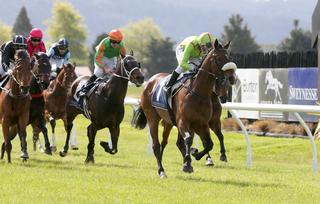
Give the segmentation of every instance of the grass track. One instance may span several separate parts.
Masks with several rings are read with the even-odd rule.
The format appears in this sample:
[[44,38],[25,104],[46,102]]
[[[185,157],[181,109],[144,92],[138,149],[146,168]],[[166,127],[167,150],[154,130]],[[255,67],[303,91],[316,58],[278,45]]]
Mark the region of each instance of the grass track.
[[[146,131],[139,131],[132,128],[129,123],[133,110],[127,106],[125,119],[121,127],[121,134],[119,142],[118,153],[113,156],[105,153],[99,144],[99,140],[107,140],[107,130],[99,131],[96,139],[95,156],[96,164],[88,166],[84,165],[87,143],[86,126],[90,123],[80,115],[75,122],[78,136],[79,151],[69,151],[68,157],[62,158],[56,153],[52,156],[47,156],[39,152],[32,152],[31,131],[28,127],[28,147],[30,159],[27,163],[22,163],[19,157],[19,142],[16,138],[13,144],[12,164],[7,164],[6,159],[0,162],[0,203],[156,203],[180,203],[184,202],[201,203],[318,203],[320,198],[319,192],[320,184],[319,175],[312,173],[311,162],[312,155],[310,141],[301,139],[288,139],[266,138],[251,136],[253,159],[253,166],[250,170],[246,166],[246,145],[243,135],[234,133],[225,133],[225,140],[229,162],[225,163],[218,161],[219,153],[219,143],[214,135],[215,144],[213,154],[215,167],[204,167],[204,161],[193,161],[194,173],[189,175],[182,172],[182,158],[175,144],[176,138],[176,129],[172,132],[169,142],[164,154],[164,166],[169,179],[160,180],[157,175],[156,161],[153,155],[148,155],[147,147],[148,143]],[[62,147],[65,136],[62,123],[58,122],[57,134],[58,150]]]

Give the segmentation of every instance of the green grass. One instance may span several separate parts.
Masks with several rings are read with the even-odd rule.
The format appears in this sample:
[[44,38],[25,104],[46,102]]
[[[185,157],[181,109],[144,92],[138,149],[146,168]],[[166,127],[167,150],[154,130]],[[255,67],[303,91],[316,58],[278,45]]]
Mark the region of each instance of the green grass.
[[[286,139],[268,138],[251,136],[253,159],[253,168],[246,168],[246,145],[243,134],[225,133],[225,140],[229,162],[224,164],[218,160],[219,154],[219,143],[214,136],[215,146],[212,155],[215,162],[215,167],[206,167],[203,161],[193,161],[194,174],[186,174],[182,172],[182,158],[175,144],[176,138],[176,129],[172,132],[169,142],[164,154],[163,162],[168,178],[164,180],[158,179],[156,162],[154,156],[147,153],[148,140],[146,130],[140,131],[133,129],[129,123],[132,113],[131,107],[127,107],[125,119],[121,126],[121,134],[119,142],[118,153],[113,156],[105,153],[98,143],[102,140],[107,140],[107,130],[100,131],[96,137],[95,158],[96,163],[88,166],[84,165],[87,149],[86,127],[89,121],[79,116],[75,122],[78,136],[79,151],[70,151],[66,158],[61,158],[57,153],[52,156],[47,156],[42,153],[32,151],[31,131],[28,127],[28,145],[30,160],[26,163],[22,163],[19,157],[20,153],[19,140],[15,139],[13,145],[12,164],[7,164],[6,159],[0,162],[0,203],[156,203],[180,203],[184,202],[195,203],[316,203],[320,198],[319,192],[320,184],[319,175],[313,174],[311,166],[311,146],[308,140],[298,139]],[[59,122],[57,132],[58,150],[62,147],[65,137],[61,122]]]

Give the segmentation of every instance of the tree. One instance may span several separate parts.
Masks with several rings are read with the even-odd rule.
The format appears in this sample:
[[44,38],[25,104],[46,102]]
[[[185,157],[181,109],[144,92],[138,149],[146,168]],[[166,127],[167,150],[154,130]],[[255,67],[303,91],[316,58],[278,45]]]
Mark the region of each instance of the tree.
[[10,40],[12,35],[11,32],[11,27],[8,26],[0,22],[0,45],[1,45],[5,42]]
[[227,41],[231,40],[231,52],[236,53],[246,54],[259,51],[260,47],[259,46],[255,41],[254,37],[251,36],[251,32],[249,29],[247,24],[243,25],[243,23],[244,19],[238,14],[234,15],[232,15],[229,19],[229,25],[225,25],[224,28],[224,33],[222,33],[222,37],[223,41],[227,42]]
[[311,50],[311,31],[307,30],[303,30],[302,28],[299,28],[299,20],[295,19],[293,23],[294,24],[294,28],[292,30],[291,29],[290,36],[286,38],[282,41],[278,47],[279,50],[284,51],[292,52],[297,51],[302,51]]
[[70,3],[62,2],[58,2],[54,4],[52,12],[52,18],[47,22],[49,38],[50,42],[54,42],[63,37],[67,38],[69,42],[69,48],[71,52],[71,56],[73,60],[76,60],[78,64],[87,64],[87,49],[85,44],[86,42],[87,30],[82,17],[77,10],[76,11]]
[[132,49],[134,52],[137,59],[143,63],[147,60],[145,56],[147,55],[148,51],[148,47],[153,39],[163,40],[163,36],[159,27],[151,18],[147,18],[142,20],[130,23],[121,29],[120,29],[122,32],[124,36],[124,44],[127,50],[128,50]]
[[32,26],[28,17],[27,12],[25,7],[23,6],[20,10],[20,11],[16,19],[12,30],[14,35],[19,34],[26,36],[28,36],[30,31],[32,28]]
[[91,71],[92,73],[94,70],[94,58],[96,51],[96,47],[102,40],[108,36],[108,33],[103,33],[97,36],[95,41],[92,45],[89,55],[89,68]]
[[155,74],[161,72],[165,72],[169,73],[172,72],[177,65],[177,61],[176,59],[174,49],[173,51],[174,42],[172,42],[170,38],[165,38],[167,39],[152,39],[148,47],[147,48],[148,52],[146,54],[146,63],[141,66],[147,70],[147,76],[150,77]]

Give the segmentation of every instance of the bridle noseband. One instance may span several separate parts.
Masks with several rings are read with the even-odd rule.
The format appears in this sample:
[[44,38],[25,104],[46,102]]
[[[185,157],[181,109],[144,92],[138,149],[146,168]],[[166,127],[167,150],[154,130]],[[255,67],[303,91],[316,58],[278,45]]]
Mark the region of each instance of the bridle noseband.
[[140,67],[135,67],[129,71],[127,69],[124,64],[125,64],[124,62],[128,56],[127,56],[123,58],[120,63],[122,64],[120,66],[121,70],[121,75],[115,74],[114,72],[113,76],[124,79],[130,81],[131,81],[131,76],[133,72],[133,71],[138,70],[140,70]]

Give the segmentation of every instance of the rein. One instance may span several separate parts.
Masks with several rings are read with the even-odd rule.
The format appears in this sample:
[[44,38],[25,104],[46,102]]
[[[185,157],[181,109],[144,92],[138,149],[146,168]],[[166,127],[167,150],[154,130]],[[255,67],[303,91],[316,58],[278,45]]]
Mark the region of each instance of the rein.
[[[124,61],[127,57],[127,56],[121,60],[121,75],[115,74],[116,73],[112,74],[116,77],[124,79],[130,81],[131,77],[131,74],[134,72],[132,71],[139,70],[141,69],[138,67],[133,68],[132,70],[128,71],[124,65]],[[125,76],[124,74],[125,72]]]

